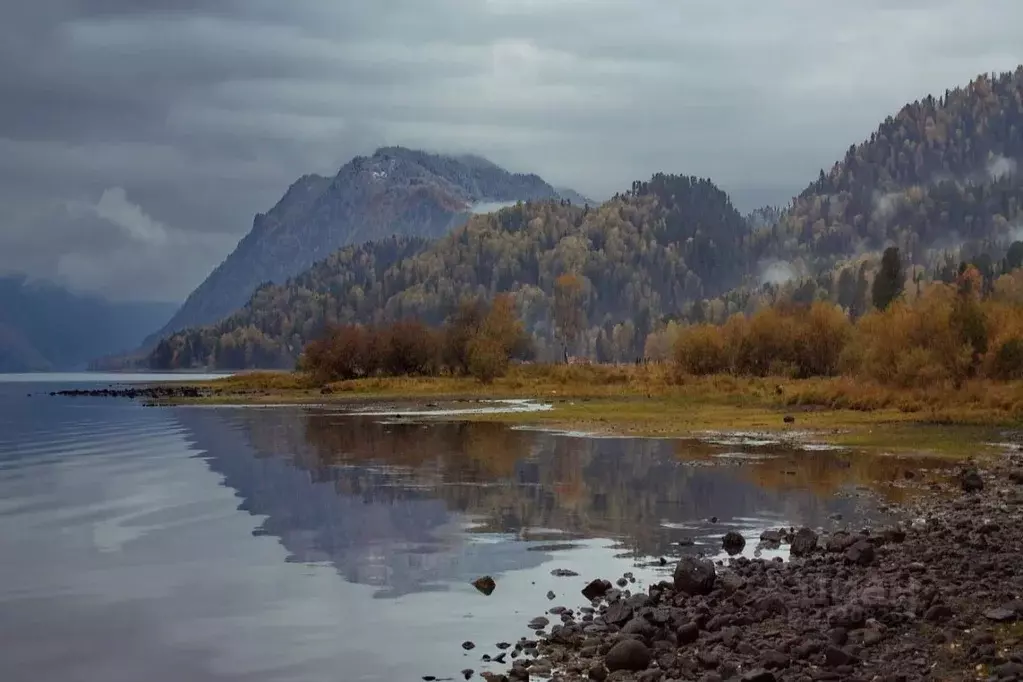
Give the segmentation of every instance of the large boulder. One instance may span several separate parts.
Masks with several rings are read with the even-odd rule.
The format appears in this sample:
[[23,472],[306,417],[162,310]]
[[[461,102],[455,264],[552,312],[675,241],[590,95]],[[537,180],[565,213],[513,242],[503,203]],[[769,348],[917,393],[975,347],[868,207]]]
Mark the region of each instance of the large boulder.
[[635,671],[645,670],[649,665],[651,660],[650,650],[643,643],[633,639],[626,639],[615,644],[605,656],[604,663],[609,671],[614,672],[618,670]]
[[690,557],[684,557],[678,563],[674,572],[674,585],[676,590],[692,595],[705,595],[710,593],[714,588],[716,577],[716,571],[714,565],[711,561],[698,559]]
[[814,531],[806,527],[802,527],[794,536],[791,541],[790,548],[790,554],[797,557],[810,555],[817,550],[819,537]]
[[600,579],[594,579],[582,590],[582,594],[589,600],[597,599],[604,596],[608,591],[612,589],[612,585],[609,581]]

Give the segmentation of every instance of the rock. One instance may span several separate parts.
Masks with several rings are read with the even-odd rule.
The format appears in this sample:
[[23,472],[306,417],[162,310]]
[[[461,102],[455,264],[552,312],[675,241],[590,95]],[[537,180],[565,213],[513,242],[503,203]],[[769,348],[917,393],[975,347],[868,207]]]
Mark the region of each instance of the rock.
[[688,644],[696,641],[699,637],[699,628],[697,624],[692,622],[688,622],[680,627],[677,632],[677,637],[679,644]]
[[637,617],[630,620],[621,628],[621,633],[631,635],[637,635],[647,639],[653,636],[656,630],[652,623],[641,617]]
[[825,662],[827,666],[832,667],[851,665],[857,660],[856,657],[841,648],[830,646],[825,649]]
[[1023,485],[1023,470],[1013,470],[1008,473],[1008,479],[1013,483],[1019,485]]
[[828,537],[825,547],[827,552],[832,553],[840,553],[844,552],[856,542],[856,538],[848,533],[844,532],[838,532]]
[[551,571],[551,575],[555,577],[576,577],[579,575],[577,572],[567,569],[563,569],[559,568]]
[[863,626],[866,620],[866,615],[863,608],[857,605],[847,605],[832,609],[828,615],[828,620],[831,625],[836,628],[843,628],[847,630],[857,629]]
[[866,540],[860,540],[851,545],[845,552],[845,560],[849,563],[865,566],[872,564],[875,558],[875,552],[873,544]]
[[619,578],[616,582],[617,587],[625,587],[628,585],[628,581],[626,578],[622,577],[623,578]]
[[603,665],[598,663],[591,667],[588,671],[588,678],[597,682],[602,682],[608,678],[608,671]]
[[721,659],[714,650],[701,649],[697,653],[697,661],[705,668],[711,669],[716,668],[720,665]]
[[478,578],[471,583],[475,588],[488,597],[496,589],[496,584],[493,578],[489,576],[484,576],[479,578]]
[[802,527],[791,540],[790,549],[791,554],[798,557],[810,555],[817,550],[819,535],[807,527]]
[[746,542],[743,536],[739,533],[735,531],[730,531],[722,537],[722,545],[726,552],[730,554],[736,554],[741,552],[745,546]]
[[775,682],[776,678],[774,674],[762,668],[757,668],[747,672],[740,678],[740,682]]
[[781,669],[789,667],[790,663],[790,660],[788,656],[779,651],[767,651],[761,658],[761,664],[764,669]]
[[901,543],[905,541],[906,537],[906,531],[898,527],[886,528],[882,533],[882,537],[885,542],[892,543]]
[[507,642],[500,642],[496,644],[496,646],[499,650],[505,650],[511,647],[511,644]]
[[620,670],[635,671],[644,670],[650,664],[651,656],[649,649],[641,642],[628,638],[617,643],[607,653],[604,660],[607,669],[612,672]]
[[528,623],[527,627],[533,630],[541,630],[547,627],[550,623],[549,619],[540,615],[539,617],[534,618]]
[[472,678],[474,674],[474,670],[469,668],[461,670],[461,673],[466,681]]
[[780,595],[776,593],[770,593],[756,600],[754,604],[755,610],[766,615],[778,615],[787,613],[788,607],[784,598]]
[[972,468],[963,470],[959,475],[958,479],[961,488],[964,492],[969,493],[979,492],[983,490],[984,486],[983,480],[978,471]]
[[466,641],[461,644],[463,649],[467,651],[471,650],[475,648],[475,644],[471,641]]
[[948,620],[952,617],[953,613],[952,609],[948,606],[943,604],[934,604],[924,613],[924,619],[930,622],[940,623]]
[[582,590],[582,594],[590,601],[604,596],[612,587],[611,583],[605,580],[598,579],[594,579]]
[[633,617],[633,607],[626,602],[622,601],[617,601],[610,605],[604,615],[605,621],[610,624],[622,625],[628,622]]
[[792,415],[785,415],[783,418],[783,422],[787,424],[791,424],[795,422],[795,417]]
[[831,643],[837,646],[843,646],[848,640],[848,632],[846,628],[841,626],[830,629],[828,633],[828,638]]
[[674,586],[676,590],[692,595],[705,595],[710,593],[714,587],[716,576],[716,570],[712,561],[696,559],[691,557],[684,557],[679,562],[674,571]]
[[553,600],[556,598],[556,594],[552,591],[548,591],[546,595],[547,599],[549,600]]
[[1001,623],[1006,622],[1011,622],[1017,620],[1017,615],[1014,610],[1002,607],[986,609],[983,613],[984,617],[990,620]]

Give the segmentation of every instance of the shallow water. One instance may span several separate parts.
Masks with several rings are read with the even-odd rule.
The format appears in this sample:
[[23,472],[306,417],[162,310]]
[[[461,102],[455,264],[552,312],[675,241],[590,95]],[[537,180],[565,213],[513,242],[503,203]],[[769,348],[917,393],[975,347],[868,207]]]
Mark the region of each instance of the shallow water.
[[[749,556],[762,529],[784,525],[833,525],[836,513],[852,524],[875,514],[872,500],[854,487],[865,479],[898,482],[911,462],[852,463],[833,453],[658,440],[590,438],[455,421],[457,414],[425,423],[306,407],[260,409],[148,408],[124,399],[40,397],[67,384],[45,384],[0,384],[0,679],[116,682],[120,680],[414,680],[426,675],[457,677],[462,668],[484,669],[479,656],[498,653],[493,644],[531,634],[524,624],[553,605],[579,606],[581,588],[591,577],[613,578],[632,570],[643,584],[669,576],[672,557],[688,551],[718,555],[722,533],[735,528],[748,538]],[[498,589],[486,598],[468,583],[484,573],[495,577]],[[555,567],[576,570],[579,577],[553,578]],[[721,453],[755,451],[757,458],[718,457]],[[459,646],[467,639],[478,645],[468,653]]]

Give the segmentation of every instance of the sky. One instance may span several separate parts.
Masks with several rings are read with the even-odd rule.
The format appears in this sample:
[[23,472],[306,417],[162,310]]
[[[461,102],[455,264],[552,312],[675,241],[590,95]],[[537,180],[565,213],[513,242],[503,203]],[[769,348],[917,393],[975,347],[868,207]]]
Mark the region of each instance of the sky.
[[788,200],[908,101],[966,83],[978,73],[1009,70],[1023,62],[1023,4],[1017,0],[728,0],[70,0],[10,1],[0,13],[0,273],[23,273],[119,300],[183,300],[251,227],[253,214],[268,210],[298,176],[312,172],[331,175],[352,157],[390,144],[443,152],[480,154],[513,171],[536,172],[552,183],[603,199],[658,171],[712,177],[743,210]]

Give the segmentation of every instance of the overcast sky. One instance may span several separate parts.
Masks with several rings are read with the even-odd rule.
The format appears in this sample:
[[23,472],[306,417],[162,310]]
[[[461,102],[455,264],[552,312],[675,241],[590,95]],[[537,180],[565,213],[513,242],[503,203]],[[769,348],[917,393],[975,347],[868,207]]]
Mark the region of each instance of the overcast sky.
[[0,272],[21,271],[120,299],[182,300],[251,227],[252,214],[270,208],[292,181],[305,172],[332,174],[350,158],[386,144],[481,154],[512,170],[537,172],[549,181],[602,199],[657,171],[709,176],[730,192],[741,209],[786,201],[905,102],[964,83],[980,72],[1011,69],[1023,61],[1023,3],[1018,0],[790,0],[9,0],[0,11]]

